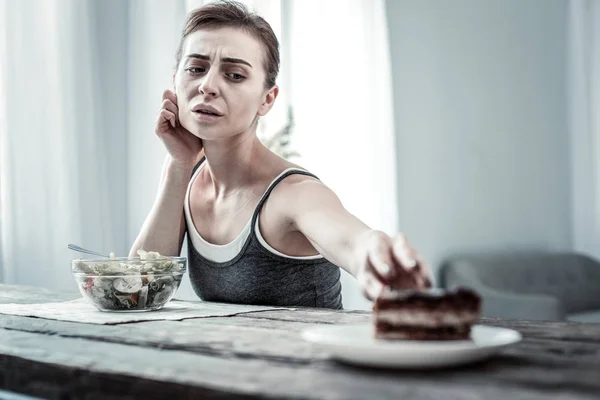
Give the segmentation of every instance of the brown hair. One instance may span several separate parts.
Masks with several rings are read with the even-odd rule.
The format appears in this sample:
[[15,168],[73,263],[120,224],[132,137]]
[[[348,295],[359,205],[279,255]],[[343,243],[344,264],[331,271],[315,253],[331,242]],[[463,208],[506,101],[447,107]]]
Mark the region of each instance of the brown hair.
[[190,12],[185,23],[176,55],[176,69],[181,61],[183,43],[187,36],[201,29],[216,29],[226,27],[233,27],[242,29],[250,34],[263,45],[265,50],[264,65],[266,73],[265,87],[269,88],[273,87],[276,83],[280,63],[279,44],[277,38],[268,22],[254,12],[250,12],[246,6],[240,2],[229,0],[223,0],[212,2]]

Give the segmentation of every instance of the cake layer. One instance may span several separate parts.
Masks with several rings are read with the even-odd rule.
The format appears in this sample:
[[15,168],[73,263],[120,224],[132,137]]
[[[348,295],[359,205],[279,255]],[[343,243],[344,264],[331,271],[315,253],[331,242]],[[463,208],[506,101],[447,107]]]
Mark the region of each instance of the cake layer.
[[471,325],[467,324],[457,326],[435,327],[423,327],[390,325],[382,322],[375,323],[375,336],[377,339],[400,340],[466,340],[470,339]]
[[439,290],[424,291],[410,290],[404,290],[400,291],[386,290],[378,297],[372,310],[376,313],[384,309],[405,310],[450,312],[451,311],[469,311],[479,313],[481,308],[481,298],[477,293],[469,289],[460,288],[451,291]]
[[438,327],[445,326],[456,326],[475,323],[478,319],[479,313],[475,311],[467,310],[436,310],[418,309],[414,310],[408,309],[395,309],[389,308],[377,312],[373,314],[374,321],[388,324],[393,326],[397,325],[404,326]]

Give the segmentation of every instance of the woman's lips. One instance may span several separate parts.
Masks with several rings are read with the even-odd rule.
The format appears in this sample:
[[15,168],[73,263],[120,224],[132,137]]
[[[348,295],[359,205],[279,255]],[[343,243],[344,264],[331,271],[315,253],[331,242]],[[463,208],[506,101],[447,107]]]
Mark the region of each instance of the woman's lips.
[[213,114],[196,111],[192,112],[192,113],[195,119],[200,122],[207,123],[213,123],[219,120],[223,116]]

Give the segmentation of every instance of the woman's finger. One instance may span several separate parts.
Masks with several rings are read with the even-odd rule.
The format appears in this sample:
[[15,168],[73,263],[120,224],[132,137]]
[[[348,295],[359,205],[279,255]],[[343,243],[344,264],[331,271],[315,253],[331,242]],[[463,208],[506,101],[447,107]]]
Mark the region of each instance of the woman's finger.
[[369,251],[367,259],[368,269],[383,283],[387,283],[396,276],[392,261],[389,255],[389,250],[384,247],[386,246],[378,245]]
[[[417,252],[413,249],[408,250],[404,249],[400,249],[396,246],[393,251],[393,256],[397,263],[400,264],[400,271],[399,273],[408,284],[412,283],[417,288],[429,288],[432,286],[430,269]],[[405,265],[406,259],[414,260],[414,265],[408,269]],[[406,256],[407,252],[411,256]]]
[[380,294],[383,289],[383,285],[375,275],[372,271],[367,270],[361,277],[359,281],[359,285],[361,289],[363,296],[370,300],[375,301]]
[[[392,285],[394,289],[418,289],[426,286],[425,280],[422,275],[421,262],[419,257],[412,256],[408,257],[400,252],[400,254],[397,248],[393,248],[390,252],[392,253],[391,256],[394,260],[395,271],[397,276]],[[413,265],[409,268],[406,268],[407,258],[414,261],[408,265]]]
[[432,282],[433,276],[429,267],[421,258],[422,257],[417,257],[418,260],[417,263],[419,267],[418,271],[423,280],[423,283],[425,288],[431,288],[432,286]]
[[175,107],[174,115],[178,118],[179,114],[178,113],[178,105],[177,96],[173,91],[169,90],[165,90],[163,94],[163,100],[169,100]]
[[159,125],[165,123],[170,124],[174,129],[176,125],[176,123],[175,114],[168,110],[164,109],[160,111],[159,124]]
[[401,264],[404,269],[408,272],[417,266],[417,254],[415,250],[410,246],[406,237],[402,234],[398,234],[394,239],[393,244],[393,255],[396,261]]
[[433,286],[432,280],[430,276],[425,276],[424,279],[424,287],[428,289],[432,288]]
[[174,114],[174,115],[177,119],[178,113],[178,109],[176,105],[170,100],[168,99],[164,99],[161,105],[161,109],[165,109],[169,111]]
[[163,92],[162,99],[165,100],[170,100],[176,104],[177,104],[177,99],[175,93],[169,89],[167,89]]

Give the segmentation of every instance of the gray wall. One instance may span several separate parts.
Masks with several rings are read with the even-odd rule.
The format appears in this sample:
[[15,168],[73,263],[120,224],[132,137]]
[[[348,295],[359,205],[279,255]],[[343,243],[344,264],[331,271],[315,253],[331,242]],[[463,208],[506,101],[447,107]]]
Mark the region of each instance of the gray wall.
[[571,246],[570,185],[570,168],[567,125],[566,68],[566,31],[567,3],[562,0],[495,0],[387,0],[387,6],[393,74],[395,118],[399,177],[400,227],[434,267],[451,254],[463,251],[494,251],[508,249],[563,249]]

